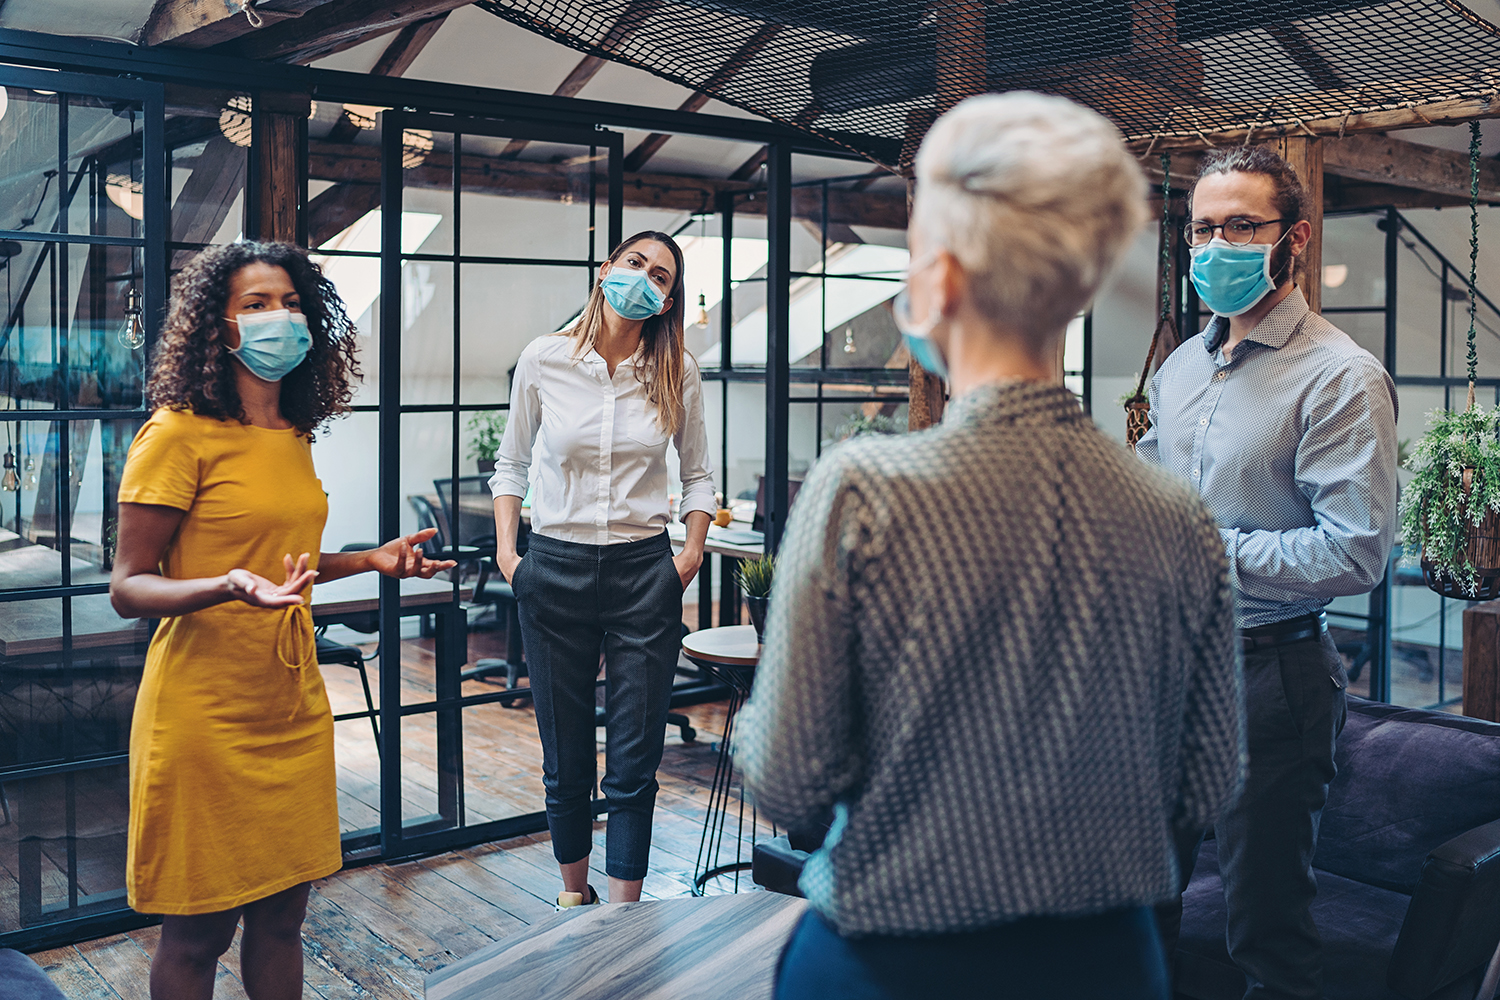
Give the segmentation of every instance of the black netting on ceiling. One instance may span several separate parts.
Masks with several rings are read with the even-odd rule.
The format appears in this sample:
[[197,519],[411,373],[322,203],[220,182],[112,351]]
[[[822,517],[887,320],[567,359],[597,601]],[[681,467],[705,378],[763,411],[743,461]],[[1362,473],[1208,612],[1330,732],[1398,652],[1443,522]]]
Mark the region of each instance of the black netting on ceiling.
[[838,142],[888,166],[897,166],[930,123],[934,107],[976,90],[1037,90],[1068,96],[1109,116],[1131,140],[1307,126],[1383,109],[1412,108],[1420,121],[1423,105],[1496,96],[1500,80],[1500,31],[1454,0],[1414,0],[1377,4],[1328,0],[806,0],[481,0],[479,7],[585,52],[635,66],[749,111]]

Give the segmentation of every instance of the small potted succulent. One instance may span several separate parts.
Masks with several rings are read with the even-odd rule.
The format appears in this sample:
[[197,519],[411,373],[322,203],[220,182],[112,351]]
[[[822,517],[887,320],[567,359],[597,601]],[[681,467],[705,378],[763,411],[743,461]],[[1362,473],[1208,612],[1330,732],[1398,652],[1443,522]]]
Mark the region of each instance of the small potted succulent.
[[1500,595],[1500,436],[1500,409],[1487,409],[1473,403],[1465,410],[1433,410],[1428,417],[1429,428],[1416,445],[1404,466],[1413,474],[1400,495],[1400,515],[1405,552],[1419,557],[1425,580],[1432,589],[1448,597],[1488,600]]
[[481,411],[474,414],[466,427],[472,436],[469,455],[477,461],[478,469],[481,474],[492,473],[495,467],[495,457],[503,437],[507,422],[507,414],[502,411]]
[[758,641],[763,642],[766,618],[775,569],[775,556],[767,554],[757,559],[742,561],[737,572],[737,581],[744,595],[752,623],[756,631]]

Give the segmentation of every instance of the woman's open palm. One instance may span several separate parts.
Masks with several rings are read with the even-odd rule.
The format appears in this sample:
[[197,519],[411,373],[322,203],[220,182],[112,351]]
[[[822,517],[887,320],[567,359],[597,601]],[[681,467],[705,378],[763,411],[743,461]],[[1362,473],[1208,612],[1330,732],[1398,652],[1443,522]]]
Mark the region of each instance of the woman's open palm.
[[289,554],[284,557],[286,580],[278,585],[263,577],[244,569],[232,569],[227,576],[228,584],[236,599],[253,606],[268,608],[282,608],[303,603],[301,593],[317,576],[316,572],[308,569],[309,553],[304,553],[294,562]]

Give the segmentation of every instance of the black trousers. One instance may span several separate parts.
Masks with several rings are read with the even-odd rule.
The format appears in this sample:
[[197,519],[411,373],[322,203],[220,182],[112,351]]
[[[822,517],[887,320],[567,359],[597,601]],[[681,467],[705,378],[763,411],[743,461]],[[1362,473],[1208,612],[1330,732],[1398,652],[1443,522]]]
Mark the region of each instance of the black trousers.
[[[1317,891],[1312,866],[1321,815],[1335,772],[1334,751],[1346,718],[1346,671],[1330,636],[1246,653],[1244,665],[1248,731],[1249,767],[1244,793],[1214,827],[1228,913],[1227,944],[1230,956],[1247,977],[1246,1000],[1319,1000],[1323,996],[1321,941],[1309,909]],[[1180,930],[1181,897],[1157,906],[1157,916],[1170,970]],[[1190,879],[1204,831],[1188,829],[1177,834],[1182,889]]]
[[610,877],[636,881],[647,874],[653,814],[670,697],[681,644],[682,587],[666,534],[634,542],[602,546],[576,544],[532,533],[528,551],[513,576],[542,752],[547,816],[557,862],[566,865],[586,858],[592,849],[592,791],[597,775],[595,692],[602,649],[606,665],[607,740],[605,777],[600,788],[607,800],[606,871]]

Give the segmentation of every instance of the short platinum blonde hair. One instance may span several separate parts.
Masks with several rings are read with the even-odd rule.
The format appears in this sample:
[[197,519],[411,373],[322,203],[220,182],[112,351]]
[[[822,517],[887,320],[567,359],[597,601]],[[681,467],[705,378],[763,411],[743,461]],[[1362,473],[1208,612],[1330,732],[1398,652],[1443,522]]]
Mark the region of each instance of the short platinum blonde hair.
[[1057,334],[1089,302],[1123,256],[1147,216],[1145,178],[1118,130],[1104,117],[1066,99],[1025,92],[970,97],[939,118],[922,143],[915,163],[916,187],[911,224],[932,247],[950,251],[966,272],[976,306],[999,326],[1039,341]]

